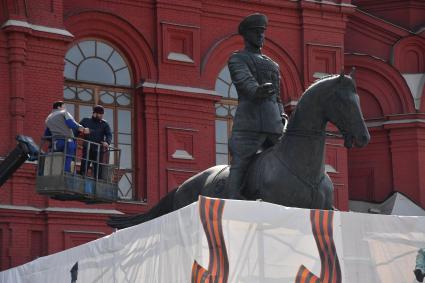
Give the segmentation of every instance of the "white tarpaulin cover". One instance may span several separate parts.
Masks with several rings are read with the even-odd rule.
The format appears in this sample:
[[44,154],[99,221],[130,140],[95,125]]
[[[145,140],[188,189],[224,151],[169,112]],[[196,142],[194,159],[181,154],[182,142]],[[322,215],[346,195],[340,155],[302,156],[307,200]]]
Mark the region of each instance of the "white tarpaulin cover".
[[362,212],[371,212],[381,214],[393,215],[414,216],[425,216],[425,210],[416,204],[406,196],[401,193],[397,192],[389,197],[381,203],[374,203],[362,201],[350,201],[349,205],[351,211]]
[[[147,223],[121,230],[101,239],[55,254],[41,258],[26,264],[0,273],[0,282],[18,283],[23,282],[40,283],[53,282],[139,282],[166,283],[183,282],[260,282],[265,283],[300,282],[382,282],[411,283],[416,282],[413,272],[418,249],[425,247],[425,217],[405,217],[289,208],[263,202],[239,201],[202,198],[198,202]],[[74,281],[71,280],[71,269],[78,266],[78,273],[74,272]]]

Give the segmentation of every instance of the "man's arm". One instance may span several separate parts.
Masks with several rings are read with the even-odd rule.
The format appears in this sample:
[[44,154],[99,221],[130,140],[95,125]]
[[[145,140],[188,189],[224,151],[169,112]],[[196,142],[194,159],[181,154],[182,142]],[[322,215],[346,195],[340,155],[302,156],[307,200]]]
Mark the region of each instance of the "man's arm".
[[250,98],[254,98],[255,92],[259,85],[249,69],[244,57],[236,52],[229,58],[228,65],[232,81],[235,85],[239,96],[244,95]]
[[234,53],[230,58],[228,62],[228,66],[233,83],[234,83],[238,93],[238,96],[244,96],[251,100],[265,98],[272,96],[274,93],[274,89],[272,83],[267,83],[259,85],[257,81],[251,72],[246,61],[250,59],[249,58],[238,53]]
[[88,127],[87,122],[88,119],[86,118],[82,118],[84,119],[80,119],[82,120],[78,123],[84,127]]
[[64,115],[65,122],[68,127],[73,130],[76,130],[85,134],[89,134],[90,133],[89,129],[76,122],[72,115],[68,112],[66,111]]
[[44,137],[51,137],[52,135],[52,134],[49,128],[47,126],[44,132]]
[[44,138],[48,145],[49,150],[52,146],[52,134],[49,128],[47,126],[46,129],[45,129],[43,138]]
[[68,112],[65,112],[64,117],[66,125],[71,129],[81,131],[85,128],[83,126],[76,122],[72,115]]
[[104,131],[105,136],[105,140],[108,144],[109,145],[111,144],[112,140],[112,134],[111,129],[108,123],[106,122],[105,128]]

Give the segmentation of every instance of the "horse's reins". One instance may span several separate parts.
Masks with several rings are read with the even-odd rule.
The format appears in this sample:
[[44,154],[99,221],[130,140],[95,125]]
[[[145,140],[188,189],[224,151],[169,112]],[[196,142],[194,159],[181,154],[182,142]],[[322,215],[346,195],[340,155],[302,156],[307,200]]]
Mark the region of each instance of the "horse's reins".
[[[304,137],[310,138],[311,137],[324,137],[343,138],[343,136],[334,132],[325,131],[321,130],[305,130],[289,129],[285,129],[284,134],[291,136]],[[275,155],[276,157],[283,166],[286,167],[289,172],[294,176],[302,183],[311,189],[312,194],[312,201],[310,206],[314,204],[316,200],[317,192],[319,184],[320,184],[325,176],[324,174],[317,183],[312,183],[302,178],[288,165],[285,161],[281,159],[279,155]]]
[[343,135],[341,134],[339,134],[333,131],[312,130],[302,130],[290,129],[292,130],[285,129],[283,133],[287,135],[290,135],[304,137],[324,137],[322,136],[329,137],[343,139]]

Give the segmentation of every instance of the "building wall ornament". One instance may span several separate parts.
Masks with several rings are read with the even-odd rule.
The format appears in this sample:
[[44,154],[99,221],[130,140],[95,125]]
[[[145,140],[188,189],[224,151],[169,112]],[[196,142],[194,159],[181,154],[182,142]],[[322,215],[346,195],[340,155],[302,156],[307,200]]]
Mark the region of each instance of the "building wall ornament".
[[70,32],[64,29],[61,29],[38,25],[31,24],[25,21],[15,20],[7,20],[1,27],[2,29],[8,27],[21,27],[31,29],[31,30],[43,32],[55,34],[70,37],[74,37]]

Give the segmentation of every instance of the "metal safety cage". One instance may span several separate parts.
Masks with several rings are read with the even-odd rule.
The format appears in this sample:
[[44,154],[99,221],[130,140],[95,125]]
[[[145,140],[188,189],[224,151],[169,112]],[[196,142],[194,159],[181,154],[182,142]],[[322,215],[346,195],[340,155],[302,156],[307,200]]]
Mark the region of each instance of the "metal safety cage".
[[59,200],[72,200],[81,201],[87,203],[100,203],[117,201],[118,197],[118,175],[120,156],[121,150],[110,146],[105,147],[100,144],[79,138],[60,136],[50,136],[48,137],[42,137],[40,148],[46,149],[44,152],[40,151],[38,158],[36,182],[36,187],[37,193]]

